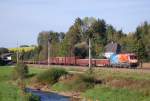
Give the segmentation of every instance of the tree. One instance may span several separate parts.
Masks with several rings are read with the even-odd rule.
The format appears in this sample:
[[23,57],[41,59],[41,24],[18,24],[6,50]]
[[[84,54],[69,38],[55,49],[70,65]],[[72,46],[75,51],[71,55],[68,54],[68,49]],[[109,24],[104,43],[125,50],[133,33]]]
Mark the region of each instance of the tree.
[[29,47],[29,45],[20,45],[20,47]]
[[[40,32],[37,39],[38,45],[34,50],[27,52],[23,52],[23,59],[47,60],[48,56],[48,40],[51,39],[50,46],[50,56],[54,57],[59,56],[80,56],[84,58],[87,55],[85,46],[88,44],[89,38],[91,41],[91,49],[92,57],[99,58],[100,54],[104,52],[104,47],[108,42],[113,41],[119,43],[122,47],[123,52],[131,52],[136,53],[145,61],[149,61],[150,59],[146,58],[150,56],[150,25],[147,21],[137,27],[135,32],[126,34],[121,30],[116,30],[113,26],[106,23],[105,20],[101,19],[97,19],[93,17],[86,17],[82,19],[80,18],[76,18],[74,22],[70,27],[66,33],[61,32],[45,31]],[[83,43],[87,43],[84,46]],[[0,50],[0,55],[1,53],[1,48]],[[144,55],[142,57],[141,53],[142,54]]]
[[6,53],[10,52],[9,51],[7,48],[1,47],[0,50],[0,55]]
[[107,40],[107,42],[116,41],[114,39],[114,35],[116,32],[116,31],[113,27],[112,25],[108,25],[106,28]]
[[[150,37],[150,25],[146,22],[145,21],[142,25],[138,26],[135,33],[135,37],[137,38],[138,42],[138,47],[141,46],[142,46],[142,47],[138,49],[144,51],[144,52],[147,57],[146,59],[146,56],[145,56],[144,57],[144,61],[149,61],[150,59],[148,57],[150,57],[150,39],[149,41]],[[142,49],[143,46],[144,49]],[[140,54],[143,54],[144,55],[143,53]],[[141,55],[140,56],[141,58]]]
[[44,32],[40,32],[38,38],[38,46],[42,47],[41,48],[41,50],[39,54],[39,58],[40,60],[44,60],[47,59],[47,52],[48,54],[47,49],[48,51],[47,47],[48,33],[50,32],[42,31]]
[[[83,38],[83,34],[82,36],[81,30],[82,20],[79,18],[78,17],[75,21],[75,22],[69,29],[65,36],[63,43],[63,48],[67,50],[66,51],[68,51],[70,56],[73,55],[71,56],[75,55],[73,53],[74,49],[73,51],[75,45],[83,41],[84,39]],[[66,54],[65,50],[63,50],[65,52]]]
[[137,49],[137,40],[134,36],[134,33],[128,33],[128,35],[126,36],[121,36],[121,37],[118,41],[122,47],[121,48],[122,52],[125,52],[128,53],[126,52],[131,53],[136,53]]
[[84,42],[76,44],[74,48],[74,52],[75,56],[77,56],[81,58],[84,58],[88,56],[88,46],[86,42]]
[[141,68],[142,66],[143,60],[146,58],[145,47],[141,39],[139,39],[137,45],[137,54],[139,59],[141,63]]
[[63,41],[65,37],[65,33],[61,32],[59,34],[59,41],[62,42]]
[[94,54],[91,54],[95,57],[97,57],[101,54],[99,53],[102,53],[103,49],[107,42],[106,26],[106,24],[104,20],[102,19],[103,20],[98,19],[98,20],[94,22],[91,26],[91,28],[92,32],[90,33],[93,33],[92,37],[93,35],[92,40],[92,48],[93,46],[92,50],[93,49],[92,53]]
[[42,48],[39,49],[41,50],[39,54],[39,58],[40,60],[44,60],[48,58],[48,40],[50,39],[51,40],[50,43],[50,50],[51,54],[49,55],[54,56],[58,55],[57,54],[57,43],[59,43],[60,42],[59,33],[51,31],[46,31],[48,32],[44,31],[46,32],[40,32],[38,38],[38,46]]

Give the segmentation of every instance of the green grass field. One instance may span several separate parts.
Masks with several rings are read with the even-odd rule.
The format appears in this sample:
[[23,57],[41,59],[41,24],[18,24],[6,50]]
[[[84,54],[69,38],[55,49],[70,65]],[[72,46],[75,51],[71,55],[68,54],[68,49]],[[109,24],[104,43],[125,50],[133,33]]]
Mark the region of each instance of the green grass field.
[[[103,83],[101,84],[95,85],[95,87],[87,90],[86,91],[82,93],[82,96],[93,101],[97,100],[100,101],[150,101],[150,73],[141,72],[132,70],[130,71],[122,71],[106,69],[94,69],[94,75],[95,75],[97,79],[102,80]],[[63,83],[58,83],[54,85],[53,85],[52,89],[60,91],[69,91],[69,89],[66,84],[65,86]]]
[[[20,96],[20,91],[18,87],[12,84],[11,78],[11,74],[13,69],[13,67],[9,66],[0,66],[0,101],[22,101],[22,100]],[[31,75],[33,72],[34,74],[39,72],[42,70],[38,69],[33,69],[35,68],[31,69],[30,70]]]
[[[108,70],[101,70],[97,69],[99,70],[94,70],[94,74],[98,79],[103,80],[103,83],[101,84],[96,84],[94,88],[88,89],[84,92],[81,93],[82,97],[86,97],[87,98],[92,100],[90,101],[96,100],[96,99],[100,101],[150,101],[150,73],[129,72],[110,71]],[[20,91],[18,87],[12,84],[11,78],[11,74],[13,69],[13,67],[9,66],[0,66],[0,101],[21,101],[20,95]],[[68,85],[63,85],[62,82],[58,82],[52,86],[52,89],[58,91],[62,91],[66,92],[69,91],[69,87],[66,86]],[[33,67],[35,68],[29,68],[29,70],[30,74],[34,74],[35,75],[48,69],[44,68],[45,69],[40,68],[37,68]],[[26,79],[27,83],[28,83],[32,82],[29,80],[33,78],[31,76],[31,78]],[[67,70],[71,70],[73,69],[69,69]],[[72,70],[76,71],[75,69]]]
[[113,88],[105,86],[97,86],[92,89],[87,90],[83,95],[84,96],[87,98],[92,99],[98,100],[101,101],[150,101],[150,96],[144,95],[144,93],[136,91],[123,88]]
[[15,86],[14,86],[9,82],[11,78],[10,74],[11,76],[12,67],[3,66],[5,67],[0,67],[0,101],[20,101],[19,98],[20,100],[19,95],[19,89]]

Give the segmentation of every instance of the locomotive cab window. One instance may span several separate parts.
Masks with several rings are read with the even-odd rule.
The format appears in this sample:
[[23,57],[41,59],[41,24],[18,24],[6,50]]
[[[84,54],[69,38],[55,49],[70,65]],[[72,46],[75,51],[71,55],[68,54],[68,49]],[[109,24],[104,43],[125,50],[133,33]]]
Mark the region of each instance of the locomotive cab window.
[[138,58],[134,55],[132,55],[131,54],[130,59],[136,59]]

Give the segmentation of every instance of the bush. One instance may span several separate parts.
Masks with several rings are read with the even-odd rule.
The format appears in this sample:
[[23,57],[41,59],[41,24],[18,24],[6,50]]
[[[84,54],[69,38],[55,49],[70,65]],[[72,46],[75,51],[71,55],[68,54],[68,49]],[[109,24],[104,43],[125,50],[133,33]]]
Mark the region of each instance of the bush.
[[28,66],[22,63],[19,63],[14,67],[12,76],[14,80],[21,79],[23,79],[27,77],[28,73]]
[[94,87],[95,81],[95,80],[94,76],[86,75],[82,75],[79,77],[79,81],[81,81],[83,82],[79,83],[79,86],[76,86],[80,88],[78,89],[82,91],[83,89],[83,91],[90,88]]
[[40,97],[32,94],[31,95],[29,98],[29,101],[40,101]]
[[88,75],[77,75],[75,76],[74,76],[70,82],[65,82],[65,83],[70,85],[67,85],[73,88],[70,88],[74,91],[84,91],[93,87],[94,87],[95,83],[95,79],[94,76]]
[[65,69],[61,68],[52,68],[42,73],[37,75],[36,78],[37,82],[44,83],[48,83],[53,84],[57,82],[61,76],[68,74],[68,73]]
[[24,97],[23,95],[21,101],[41,101],[41,100],[40,96],[35,95],[31,93],[26,93]]
[[6,65],[5,64],[5,63],[0,57],[0,66]]

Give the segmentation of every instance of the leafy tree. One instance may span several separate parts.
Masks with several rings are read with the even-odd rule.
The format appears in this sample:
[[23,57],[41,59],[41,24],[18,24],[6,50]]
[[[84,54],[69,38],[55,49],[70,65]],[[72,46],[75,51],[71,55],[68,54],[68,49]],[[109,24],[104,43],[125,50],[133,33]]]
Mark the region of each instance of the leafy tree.
[[73,53],[74,49],[73,51],[75,45],[83,41],[84,40],[83,37],[83,33],[81,33],[81,29],[82,21],[80,18],[78,18],[74,21],[76,22],[71,26],[66,34],[63,43],[62,41],[63,47],[62,48],[66,50],[63,50],[63,53],[69,52],[69,54],[68,55],[66,54],[64,55],[70,56],[73,55],[71,56],[75,55]]
[[106,26],[106,24],[104,20],[103,19],[101,20],[99,19],[93,23],[91,27],[93,35],[92,41],[92,45],[93,49],[92,47],[93,51],[92,52],[94,57],[98,57],[100,54],[101,52],[102,54],[103,49],[107,42]]
[[62,42],[63,41],[65,37],[65,33],[61,32],[59,34],[59,41]]
[[126,36],[122,36],[119,40],[119,42],[122,47],[121,46],[122,50],[121,48],[122,52],[135,53],[136,53],[137,49],[137,40],[134,36],[134,33],[130,33]]
[[49,32],[43,32],[39,33],[38,40],[38,44],[40,48],[41,46],[40,50],[41,50],[39,54],[39,59],[42,60],[47,59],[48,53],[48,40],[50,40],[50,47],[49,45],[51,54],[49,55],[54,56],[58,55],[56,54],[58,49],[57,48],[57,43],[59,43],[60,42],[59,33],[51,31]]
[[41,48],[41,50],[39,54],[39,58],[40,60],[44,60],[47,59],[47,55],[48,51],[47,53],[48,48],[47,50],[48,41],[47,43],[48,37],[48,33],[50,32],[40,32],[38,38],[38,44]]
[[8,53],[10,51],[6,48],[2,47],[0,49],[0,55],[4,53]]
[[88,56],[88,46],[86,42],[81,42],[83,43],[79,43],[75,45],[74,53],[76,57],[77,56],[81,58],[84,58]]
[[[142,58],[142,61],[144,57],[144,59],[144,60],[148,61],[148,58],[146,58],[143,53],[145,53],[145,56],[146,55],[149,55],[147,57],[148,57],[150,56],[149,52],[150,54],[150,47],[149,49],[150,45],[150,40],[149,42],[150,34],[150,25],[146,22],[145,21],[142,25],[138,26],[135,33],[135,37],[137,38],[138,42],[138,47],[139,47],[138,51],[140,51],[144,51],[141,53],[141,52],[139,53],[141,54],[137,54]],[[142,55],[143,54],[143,55],[144,56],[142,56],[140,55]]]
[[143,60],[146,59],[145,47],[141,39],[139,39],[137,45],[137,54],[139,59],[141,63],[141,68],[142,66]]
[[[116,30],[113,26],[106,23],[105,20],[101,19],[97,19],[93,17],[86,17],[82,19],[80,18],[76,18],[74,22],[70,27],[66,33],[61,32],[45,31],[39,33],[37,41],[38,42],[38,46],[34,49],[30,51],[26,52],[27,51],[23,52],[22,53],[23,60],[29,60],[27,59],[34,60],[43,60],[47,59],[48,51],[48,40],[50,40],[50,55],[51,57],[60,56],[79,56],[83,58],[84,58],[88,55],[87,53],[87,49],[89,38],[91,39],[92,46],[91,50],[92,54],[93,57],[98,58],[100,57],[101,53],[105,52],[104,51],[104,46],[111,41],[117,42],[117,43],[121,44],[123,52],[130,52],[137,53],[142,60],[150,61],[150,58],[149,59],[146,57],[150,57],[150,28],[150,24],[147,22],[145,22],[139,26],[137,28],[135,32],[126,34],[121,30]],[[0,55],[1,53],[1,48],[0,50]],[[7,49],[6,52],[8,52]]]
[[29,45],[22,45],[19,47],[29,47]]
[[66,38],[61,42],[63,43],[60,43],[59,55],[62,56],[71,56],[71,50],[70,46],[71,46],[67,39]]
[[116,41],[114,39],[114,35],[116,32],[116,31],[113,27],[112,25],[108,25],[106,29],[107,38],[107,42]]

